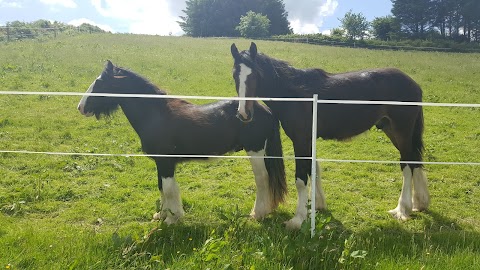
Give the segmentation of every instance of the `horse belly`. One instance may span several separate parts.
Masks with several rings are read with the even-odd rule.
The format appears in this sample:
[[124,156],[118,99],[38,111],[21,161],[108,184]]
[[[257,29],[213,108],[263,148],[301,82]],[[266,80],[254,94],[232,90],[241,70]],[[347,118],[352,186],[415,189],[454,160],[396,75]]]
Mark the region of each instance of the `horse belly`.
[[[183,154],[192,154],[215,155],[222,155],[229,152],[241,150],[241,146],[239,146],[236,129],[232,127],[223,129],[224,128],[204,127],[193,131],[179,135],[175,141],[176,147],[176,152]],[[225,127],[229,127],[226,124]]]
[[381,109],[381,105],[350,105],[330,104],[322,106],[324,108],[318,110],[318,117],[317,136],[325,139],[346,140],[362,133],[368,130],[382,118]]

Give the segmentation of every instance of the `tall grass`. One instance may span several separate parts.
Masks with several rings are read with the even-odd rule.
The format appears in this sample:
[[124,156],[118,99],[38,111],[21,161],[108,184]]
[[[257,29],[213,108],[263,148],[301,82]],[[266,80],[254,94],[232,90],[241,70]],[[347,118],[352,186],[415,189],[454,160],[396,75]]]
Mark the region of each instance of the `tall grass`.
[[[310,238],[307,224],[298,232],[287,231],[282,223],[291,217],[296,205],[293,160],[286,161],[290,192],[287,201],[277,212],[259,223],[244,218],[253,205],[255,193],[253,176],[248,160],[224,159],[206,163],[188,163],[178,166],[176,177],[180,184],[186,215],[184,223],[168,227],[150,220],[158,205],[155,164],[146,158],[27,155],[3,153],[0,159],[0,266],[12,269],[146,269],[151,268],[198,269],[477,269],[480,265],[479,166],[426,165],[432,199],[430,211],[417,214],[407,222],[395,221],[385,212],[396,205],[401,186],[401,173],[397,165],[322,162],[322,175],[329,211],[318,215],[316,237]],[[229,45],[234,41],[239,48],[248,48],[249,40],[209,39],[102,34],[59,38],[43,42],[30,41],[0,44],[0,90],[84,92],[102,70],[106,59],[141,74],[173,95],[235,96]],[[139,141],[122,112],[101,121],[81,116],[75,108],[80,97],[0,95],[0,150],[17,150],[108,153],[141,153]],[[426,52],[377,51],[257,41],[259,50],[274,57],[287,60],[296,67],[320,67],[332,72],[391,66],[399,68],[414,78],[423,88],[425,102],[480,103],[480,54],[457,54]],[[480,161],[479,109],[425,107],[425,161]],[[373,129],[349,142],[318,141],[318,156],[322,158],[398,160],[398,153],[382,132]],[[293,156],[292,143],[283,135],[284,155]]]

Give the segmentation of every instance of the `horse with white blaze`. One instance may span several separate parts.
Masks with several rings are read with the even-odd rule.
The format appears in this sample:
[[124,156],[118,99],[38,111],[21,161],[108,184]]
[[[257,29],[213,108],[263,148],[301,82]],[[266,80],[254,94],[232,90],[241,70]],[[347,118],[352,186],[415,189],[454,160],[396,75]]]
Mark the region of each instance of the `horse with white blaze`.
[[[233,75],[239,97],[304,98],[312,98],[315,93],[320,100],[348,100],[418,102],[422,102],[422,90],[416,82],[400,70],[393,68],[385,68],[333,74],[317,68],[311,69],[298,69],[285,62],[257,52],[257,45],[252,42],[249,50],[239,52],[235,44],[230,47],[234,62]],[[325,139],[346,140],[366,131],[375,125],[385,133],[395,147],[399,150],[403,177],[403,184],[397,207],[389,211],[393,217],[402,220],[408,219],[412,211],[426,210],[429,205],[429,196],[426,177],[421,163],[424,148],[422,136],[424,127],[422,106],[406,106],[374,104],[334,104],[318,104],[317,117],[317,136]],[[308,201],[307,182],[311,172],[312,159],[305,159],[311,155],[312,103],[299,101],[289,102],[264,101],[266,104],[279,119],[287,136],[292,140],[296,157],[303,157],[304,159],[296,159],[296,185],[298,193],[298,203],[294,217],[286,223],[287,227],[298,229],[307,217],[307,205]],[[254,121],[257,116],[254,102],[248,100],[239,104],[237,115],[239,119],[245,122]],[[315,209],[326,209],[325,197],[319,180],[317,180],[315,197],[316,201]]]

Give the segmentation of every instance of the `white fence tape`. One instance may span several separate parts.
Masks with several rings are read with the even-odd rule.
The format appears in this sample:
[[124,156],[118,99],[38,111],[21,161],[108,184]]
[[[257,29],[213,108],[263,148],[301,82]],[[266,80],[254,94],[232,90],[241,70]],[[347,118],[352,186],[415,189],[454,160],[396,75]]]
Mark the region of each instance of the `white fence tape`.
[[[321,104],[352,104],[375,105],[421,106],[452,107],[457,107],[480,108],[480,104],[450,103],[405,102],[393,101],[374,101],[352,100],[318,100],[316,95],[312,98],[282,98],[250,97],[246,98],[234,97],[193,96],[169,95],[122,94],[102,93],[55,92],[35,92],[13,91],[0,91],[0,95],[26,95],[61,96],[93,96],[108,97],[131,98],[159,98],[163,99],[168,98],[193,99],[204,100],[246,100],[269,101],[292,101],[311,102],[316,104],[313,107],[313,120],[316,120],[316,105]],[[98,153],[79,153],[57,152],[48,152],[21,150],[0,150],[0,153],[29,154],[59,155],[70,156],[101,156],[142,157],[201,158],[263,158],[261,157],[237,156],[199,155],[160,155],[138,154],[120,154]],[[450,165],[471,165],[475,166],[480,165],[480,162],[441,162],[397,161],[365,160],[320,159],[316,158],[316,140],[312,140],[312,156],[308,157],[267,157],[271,158],[296,159],[304,159],[315,160],[318,162],[359,163],[371,163],[394,164],[408,163],[413,164]],[[316,162],[312,163],[311,196],[311,236],[313,237],[315,233],[315,184],[317,171],[316,172]],[[312,121],[312,136],[316,138],[316,121]]]
[[[214,100],[245,100],[268,101],[283,101],[287,102],[291,101],[308,102],[313,102],[314,98],[282,98],[260,97],[226,97],[204,96],[167,95],[139,94],[124,94],[102,93],[91,93],[69,92],[36,92],[14,91],[0,91],[0,95],[32,95],[55,96],[91,96],[108,97],[131,98],[146,98],[169,99],[177,98],[182,99]],[[357,100],[320,100],[316,101],[320,104],[347,104],[380,105],[414,106],[452,107],[463,107],[480,108],[480,104],[468,103],[443,103],[421,102],[411,102],[389,101],[379,101]]]

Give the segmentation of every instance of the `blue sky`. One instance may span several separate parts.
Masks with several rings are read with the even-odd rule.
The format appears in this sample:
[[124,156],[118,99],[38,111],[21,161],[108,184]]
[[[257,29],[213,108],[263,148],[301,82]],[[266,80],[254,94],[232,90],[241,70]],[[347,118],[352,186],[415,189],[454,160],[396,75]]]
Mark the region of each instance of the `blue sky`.
[[[185,0],[137,0],[133,1],[127,0],[0,0],[0,26],[7,22],[16,20],[28,22],[40,19],[44,19],[76,25],[86,22],[100,27],[105,30],[117,33],[154,34],[161,35],[181,35],[182,31],[176,22],[183,13],[182,11],[185,7]],[[288,18],[295,33],[306,33],[327,32],[332,28],[341,26],[338,19],[350,10],[356,13],[360,12],[370,21],[376,17],[384,16],[391,13],[391,0],[284,0],[286,9],[289,14]]]

